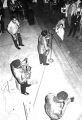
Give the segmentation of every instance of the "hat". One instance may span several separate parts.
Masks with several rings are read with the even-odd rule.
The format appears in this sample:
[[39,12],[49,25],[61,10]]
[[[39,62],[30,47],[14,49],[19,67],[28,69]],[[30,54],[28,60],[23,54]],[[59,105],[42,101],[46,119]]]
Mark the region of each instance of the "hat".
[[43,30],[41,33],[42,36],[46,36],[47,34],[47,30]]
[[64,91],[62,91],[58,93],[57,96],[58,100],[66,100],[68,98],[68,94]]
[[18,59],[15,60],[11,62],[13,63],[9,64],[15,68],[19,67],[21,63],[22,62]]

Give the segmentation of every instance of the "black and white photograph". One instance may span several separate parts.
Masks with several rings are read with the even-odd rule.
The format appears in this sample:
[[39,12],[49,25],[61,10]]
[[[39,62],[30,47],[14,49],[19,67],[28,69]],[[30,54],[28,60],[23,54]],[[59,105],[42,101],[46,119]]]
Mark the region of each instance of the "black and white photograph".
[[0,0],[0,120],[82,120],[82,0]]

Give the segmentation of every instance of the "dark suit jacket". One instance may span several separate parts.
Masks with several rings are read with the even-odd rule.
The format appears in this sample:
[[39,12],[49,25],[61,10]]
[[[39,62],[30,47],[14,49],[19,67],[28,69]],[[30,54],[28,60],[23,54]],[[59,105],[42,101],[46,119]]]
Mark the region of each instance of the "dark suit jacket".
[[78,17],[76,13],[76,15],[73,14],[71,18],[71,23],[72,27],[74,25],[79,25],[81,17],[80,14]]

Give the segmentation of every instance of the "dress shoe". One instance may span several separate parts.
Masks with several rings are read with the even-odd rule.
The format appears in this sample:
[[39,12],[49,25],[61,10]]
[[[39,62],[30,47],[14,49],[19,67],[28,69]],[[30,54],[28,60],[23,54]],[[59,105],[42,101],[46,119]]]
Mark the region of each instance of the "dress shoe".
[[19,47],[17,47],[17,49],[22,49]]
[[25,92],[24,95],[29,95],[29,93]]
[[18,46],[25,46],[22,44],[20,45]]
[[48,63],[44,63],[43,65],[50,65]]

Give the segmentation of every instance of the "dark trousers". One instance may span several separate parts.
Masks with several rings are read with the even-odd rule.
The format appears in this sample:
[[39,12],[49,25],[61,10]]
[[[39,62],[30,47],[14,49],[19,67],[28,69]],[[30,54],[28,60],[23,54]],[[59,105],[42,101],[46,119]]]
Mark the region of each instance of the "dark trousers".
[[21,87],[21,93],[24,94],[26,93],[26,87],[30,87],[32,85],[28,84],[26,83],[28,82],[26,82],[22,84]]
[[0,20],[1,27],[0,32],[2,32],[3,33],[5,29],[4,25],[4,21],[2,16],[1,18],[1,22]]
[[19,45],[22,45],[22,39],[20,33],[16,33],[18,34],[12,35],[12,37],[13,41],[16,48],[18,48]]
[[73,36],[74,37],[78,29],[79,25],[78,24],[74,25],[76,24],[72,25],[71,26],[69,34],[69,36],[73,33],[72,37]]
[[43,64],[41,63],[46,64],[47,58],[47,56],[43,54],[39,54],[40,65],[41,64]]
[[35,24],[34,13],[32,9],[29,9],[28,14],[29,12],[28,17],[28,21],[30,25],[31,25]]

